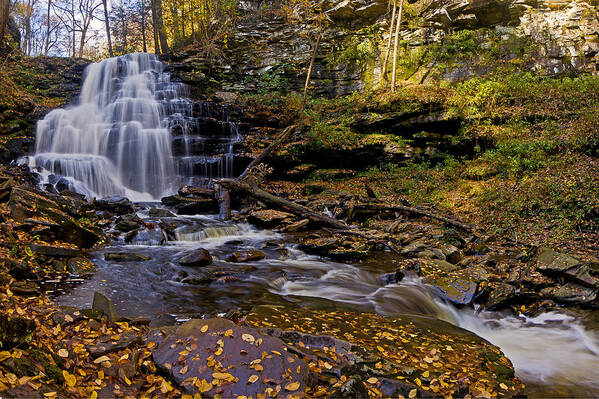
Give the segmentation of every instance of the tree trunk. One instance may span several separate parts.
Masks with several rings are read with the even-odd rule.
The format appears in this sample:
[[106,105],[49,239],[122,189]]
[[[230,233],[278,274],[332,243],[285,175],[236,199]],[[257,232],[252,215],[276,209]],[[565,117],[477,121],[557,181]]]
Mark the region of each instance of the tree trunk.
[[157,56],[158,55],[160,54],[160,47],[158,35],[157,13],[156,8],[156,0],[151,0],[151,4],[152,24],[153,29],[154,47],[154,52]]
[[276,196],[259,188],[240,181],[223,179],[219,181],[222,186],[230,190],[244,193],[258,200],[295,214],[320,224],[343,230],[348,230],[349,226],[344,223],[319,212],[316,212],[306,207]]
[[163,20],[162,7],[162,0],[155,0],[156,6],[158,32],[160,44],[161,52],[165,54],[170,52],[165,28]]
[[316,59],[318,50],[322,37],[322,32],[319,32],[317,40],[313,50],[312,56],[307,73],[303,94],[302,101],[301,110],[304,111],[307,98],[307,94],[314,64]]
[[107,36],[108,48],[110,57],[114,56],[112,45],[111,35],[110,28],[109,16],[107,8],[107,0],[102,0],[104,10],[105,26]]
[[48,0],[47,14],[46,23],[46,38],[44,48],[44,55],[48,57],[50,43],[51,23],[51,8],[52,0]]
[[6,35],[8,24],[10,8],[11,3],[10,0],[0,0],[0,50],[4,45],[4,39]]
[[392,70],[392,74],[391,91],[394,92],[396,87],[396,76],[397,58],[399,38],[399,34],[401,22],[402,17],[403,5],[404,0],[400,0],[400,4],[396,24],[394,43],[393,61]]
[[296,126],[294,125],[288,127],[282,132],[278,138],[273,141],[264,151],[249,164],[245,170],[239,177],[239,179],[243,179],[249,172],[252,168],[261,162],[266,158],[290,137],[292,133],[296,130]]
[[146,28],[145,30],[146,22],[146,13],[144,0],[141,0],[141,31],[142,35],[143,51],[145,53],[147,52],[146,35]]
[[393,31],[396,13],[397,7],[395,3],[395,0],[391,0],[393,1],[393,9],[390,23],[389,28],[389,33],[388,31],[389,36],[383,64],[382,69],[382,78],[385,79],[385,77],[387,70],[387,66],[390,53],[393,35]]

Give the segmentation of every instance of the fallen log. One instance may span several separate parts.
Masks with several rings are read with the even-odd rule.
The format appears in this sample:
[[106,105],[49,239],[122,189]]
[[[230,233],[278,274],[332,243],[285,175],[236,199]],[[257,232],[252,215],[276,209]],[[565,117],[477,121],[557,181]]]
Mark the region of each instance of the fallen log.
[[217,199],[219,204],[219,212],[222,217],[225,221],[231,219],[231,204],[230,195],[229,191],[225,188],[219,183],[215,183],[215,191],[217,195]]
[[246,177],[246,176],[252,168],[259,164],[273,152],[290,137],[292,133],[296,130],[296,126],[292,125],[284,129],[280,135],[257,157],[250,163],[242,174],[238,177],[239,181]]
[[474,231],[473,227],[458,221],[435,214],[426,210],[416,208],[407,206],[399,205],[370,204],[369,204],[358,204],[353,206],[354,210],[361,209],[373,211],[384,212],[388,211],[395,212],[402,212],[431,218],[459,228],[470,233]]
[[255,199],[287,211],[314,222],[323,224],[341,230],[347,230],[351,227],[342,222],[321,213],[312,210],[306,207],[276,196],[266,191],[238,180],[223,179],[217,182],[230,191],[241,192]]

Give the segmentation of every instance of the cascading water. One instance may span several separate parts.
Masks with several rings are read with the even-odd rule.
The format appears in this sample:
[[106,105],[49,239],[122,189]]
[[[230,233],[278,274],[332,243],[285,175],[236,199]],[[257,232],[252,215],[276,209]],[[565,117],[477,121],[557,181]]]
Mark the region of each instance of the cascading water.
[[[35,154],[27,160],[31,168],[41,168],[47,183],[62,182],[63,187],[94,197],[125,195],[134,200],[153,200],[172,193],[181,185],[197,177],[227,177],[233,174],[232,155],[233,145],[240,140],[237,128],[222,114],[220,120],[212,116],[219,112],[202,103],[197,103],[187,98],[188,89],[184,84],[170,81],[170,74],[164,71],[164,66],[154,55],[139,53],[109,59],[89,65],[77,106],[52,111],[42,120],[38,122]],[[217,157],[206,154],[225,154]]]

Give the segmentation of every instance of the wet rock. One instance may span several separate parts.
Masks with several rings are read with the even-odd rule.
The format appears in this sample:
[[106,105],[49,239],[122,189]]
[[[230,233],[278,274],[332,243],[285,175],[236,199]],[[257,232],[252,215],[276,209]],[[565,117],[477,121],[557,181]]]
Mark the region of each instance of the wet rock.
[[133,214],[129,214],[121,216],[116,219],[115,229],[122,232],[128,232],[136,229],[140,227],[143,223],[141,219],[137,215]]
[[117,320],[117,316],[114,304],[111,299],[99,292],[94,292],[92,308],[92,311],[100,312],[102,314],[110,321],[113,322]]
[[131,214],[135,212],[134,206],[130,200],[125,197],[121,197],[116,196],[112,197],[108,197],[94,200],[92,204],[95,208],[95,209],[104,211],[119,215]]
[[467,247],[466,252],[465,250],[466,255],[483,255],[489,252],[490,250],[489,246],[483,243],[472,243]]
[[138,245],[146,245],[153,246],[164,245],[166,242],[166,236],[164,231],[160,228],[156,227],[157,228],[135,230],[127,234],[125,238],[126,242]]
[[[146,346],[150,341],[157,344],[152,351],[152,359],[158,367],[186,392],[193,394],[199,389],[191,383],[196,377],[198,381],[214,381],[219,383],[213,385],[206,383],[206,390],[201,394],[210,397],[218,394],[224,397],[234,397],[240,395],[256,397],[279,384],[286,393],[302,395],[306,388],[307,366],[301,358],[287,351],[287,346],[279,339],[263,334],[252,328],[238,325],[226,319],[210,319],[206,320],[191,320],[174,329],[152,332],[145,338]],[[218,368],[221,372],[216,372],[215,364],[221,364]],[[185,361],[179,361],[183,355]],[[188,354],[181,355],[184,350]]]
[[501,310],[511,305],[516,297],[516,291],[514,287],[510,285],[502,283],[498,283],[490,288],[489,296],[485,304],[487,309],[491,311]]
[[207,198],[215,198],[215,193],[213,189],[200,187],[196,187],[188,185],[183,185],[178,191],[179,195],[184,197],[191,196]]
[[597,304],[597,292],[593,289],[572,283],[567,283],[558,287],[548,287],[541,290],[541,295],[558,303],[569,305],[586,305]]
[[405,274],[402,270],[398,270],[398,271],[381,275],[380,279],[383,285],[396,284],[400,282],[404,279],[405,275]]
[[127,262],[134,262],[147,261],[152,259],[149,257],[144,255],[131,252],[107,252],[103,254],[106,261]]
[[227,261],[232,262],[238,263],[245,262],[258,261],[263,259],[267,256],[263,252],[256,250],[251,250],[249,251],[239,251],[235,252],[227,257]]
[[274,227],[278,225],[282,222],[287,219],[293,218],[293,215],[289,213],[275,210],[259,210],[251,213],[248,217],[248,222],[264,228],[269,228]]
[[[417,257],[419,253],[424,251],[428,248],[428,244],[422,240],[418,240],[413,242],[401,249],[401,255],[409,258],[413,257]],[[402,244],[407,240],[402,239]],[[409,239],[415,236],[409,235]]]
[[80,276],[83,276],[92,273],[95,269],[95,264],[87,258],[83,257],[72,258],[68,259],[67,264],[67,268],[70,272]]
[[218,211],[217,201],[213,198],[188,198],[177,195],[174,196],[164,197],[161,201],[164,205],[171,206],[175,209],[178,214],[185,215],[189,215],[213,213],[217,213]]
[[449,278],[439,278],[434,281],[434,285],[442,298],[456,305],[469,305],[473,300],[478,287],[477,283],[471,281]]
[[178,263],[184,266],[195,267],[201,267],[206,266],[212,264],[212,258],[210,254],[206,249],[202,248],[198,248],[188,252],[178,259]]
[[559,276],[576,283],[590,288],[595,287],[599,288],[599,262],[586,262],[568,255],[557,252],[547,248],[540,248],[538,252],[537,263],[537,270],[550,276]]
[[160,208],[151,208],[149,211],[149,215],[152,217],[175,217],[175,214],[166,209]]
[[455,264],[457,264],[464,259],[464,254],[456,247],[452,245],[445,246],[442,250],[445,256],[445,260],[450,263]]

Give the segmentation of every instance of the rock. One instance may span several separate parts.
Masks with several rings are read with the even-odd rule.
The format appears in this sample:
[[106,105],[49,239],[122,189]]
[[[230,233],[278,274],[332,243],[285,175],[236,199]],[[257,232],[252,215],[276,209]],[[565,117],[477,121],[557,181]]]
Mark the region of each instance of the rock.
[[[144,339],[147,346],[151,341],[157,344],[152,350],[152,359],[159,368],[186,393],[193,394],[199,389],[190,383],[194,379],[208,381],[218,380],[221,384],[215,385],[206,384],[206,390],[201,394],[210,397],[218,393],[227,398],[242,395],[256,397],[274,386],[279,385],[287,392],[302,396],[306,388],[307,366],[301,358],[288,351],[286,345],[279,339],[263,334],[252,328],[238,325],[226,319],[209,319],[207,320],[191,320],[176,328],[153,331]],[[220,364],[217,373],[214,364]],[[186,359],[183,363],[179,360],[182,356]],[[180,355],[185,350],[188,354]]]
[[76,245],[81,248],[89,248],[104,239],[102,232],[96,228],[78,221],[71,215],[81,215],[82,202],[71,198],[64,198],[58,199],[50,194],[18,187],[14,187],[11,193],[9,203],[12,217],[19,223],[23,223],[25,219],[32,218],[40,215],[61,227],[53,231],[55,235],[62,240]]
[[95,343],[86,347],[88,351],[93,359],[112,353],[127,349],[132,346],[140,344],[142,341],[140,337],[134,333],[125,333],[116,341],[110,341],[102,343]]
[[548,287],[541,290],[541,295],[546,298],[551,299],[558,303],[569,305],[586,305],[597,304],[597,294],[596,290],[578,285],[573,283],[567,283],[558,287]]
[[175,214],[166,209],[160,208],[151,208],[149,211],[149,215],[152,217],[175,217]]
[[137,245],[157,246],[166,244],[167,239],[165,233],[161,228],[158,227],[150,229],[143,229],[135,230],[127,234],[124,241]]
[[213,198],[188,198],[177,195],[174,196],[164,197],[161,201],[164,205],[173,206],[177,213],[183,215],[189,215],[213,213],[217,213],[218,211],[217,201]]
[[511,305],[516,297],[516,291],[514,287],[510,285],[503,283],[497,283],[491,287],[490,293],[488,298],[485,303],[487,309],[491,311],[501,310]]
[[232,262],[238,263],[245,262],[258,261],[263,259],[267,256],[263,252],[256,250],[251,250],[249,251],[239,251],[235,252],[227,257],[227,261]]
[[16,295],[21,296],[39,296],[40,294],[39,287],[35,282],[31,281],[17,281],[12,284],[10,288],[12,292]]
[[201,187],[197,187],[188,185],[185,185],[178,189],[178,193],[179,195],[184,197],[191,196],[207,198],[215,198],[215,193],[213,189]]
[[261,210],[253,212],[248,216],[248,222],[264,228],[269,228],[274,227],[280,224],[283,220],[295,217],[289,213],[280,211],[270,210]]
[[149,257],[144,255],[131,252],[107,252],[103,254],[106,261],[125,262],[134,262],[147,261],[152,259]]
[[65,246],[53,245],[45,244],[47,245],[39,244],[29,244],[29,247],[34,254],[39,255],[51,257],[70,257],[74,258],[76,257],[80,257],[82,253],[78,248],[69,247]]
[[93,297],[92,311],[100,312],[102,314],[110,321],[113,322],[117,320],[116,309],[115,311],[114,303],[108,297],[101,293],[96,291]]
[[439,292],[441,297],[454,304],[459,305],[466,305],[471,304],[477,290],[477,283],[471,281],[449,278],[439,278],[434,281],[434,285]]
[[[367,382],[370,378],[383,382],[379,389],[386,387],[384,397],[395,397],[400,394],[408,398],[409,392],[419,388],[414,382],[414,377],[429,369],[422,361],[435,363],[435,373],[461,374],[460,378],[449,377],[452,391],[468,390],[469,386],[483,377],[497,387],[501,382],[507,385],[509,390],[518,391],[520,382],[513,377],[513,366],[497,347],[472,333],[440,320],[421,316],[384,317],[376,314],[355,312],[332,302],[322,303],[313,307],[294,307],[290,305],[257,305],[246,317],[246,324],[260,329],[263,333],[279,338],[293,347],[293,351],[301,353],[304,358],[317,360],[325,353],[334,353],[335,357],[327,356],[327,373],[334,375],[351,370],[351,378]],[[485,366],[463,367],[459,366],[465,357]],[[429,352],[429,348],[446,348],[451,341],[451,359],[446,357],[444,349]],[[422,347],[428,348],[425,352],[419,352]],[[438,360],[443,353],[443,361]],[[506,374],[498,370],[508,370]],[[357,390],[355,395],[362,395]]]
[[128,198],[115,196],[116,197],[108,197],[94,200],[92,204],[96,209],[108,212],[115,214],[120,215],[130,214],[135,212],[134,206]]
[[547,248],[541,248],[538,250],[537,263],[537,270],[550,276],[554,276],[562,277],[568,280],[590,288],[599,288],[599,262],[585,262],[571,256],[557,252]]
[[36,325],[35,321],[21,317],[11,317],[4,314],[0,314],[0,340],[3,344],[3,348],[7,344],[25,344],[31,342],[32,336],[36,329]]
[[405,274],[402,270],[398,270],[398,271],[381,275],[380,279],[383,285],[396,284],[402,281],[405,276]]
[[178,263],[184,266],[197,267],[201,267],[206,266],[212,264],[212,258],[210,254],[206,249],[202,248],[198,248],[188,252],[178,259]]
[[143,223],[141,219],[137,215],[133,214],[126,214],[128,215],[119,216],[116,220],[115,229],[124,232],[128,232],[136,229],[140,227]]
[[67,267],[70,272],[80,276],[83,276],[92,273],[96,267],[94,263],[88,259],[83,257],[76,257],[68,259],[67,263]]
[[283,229],[284,232],[290,233],[299,231],[303,229],[309,225],[311,220],[307,219],[303,219],[301,220],[296,222],[289,225],[284,228]]

